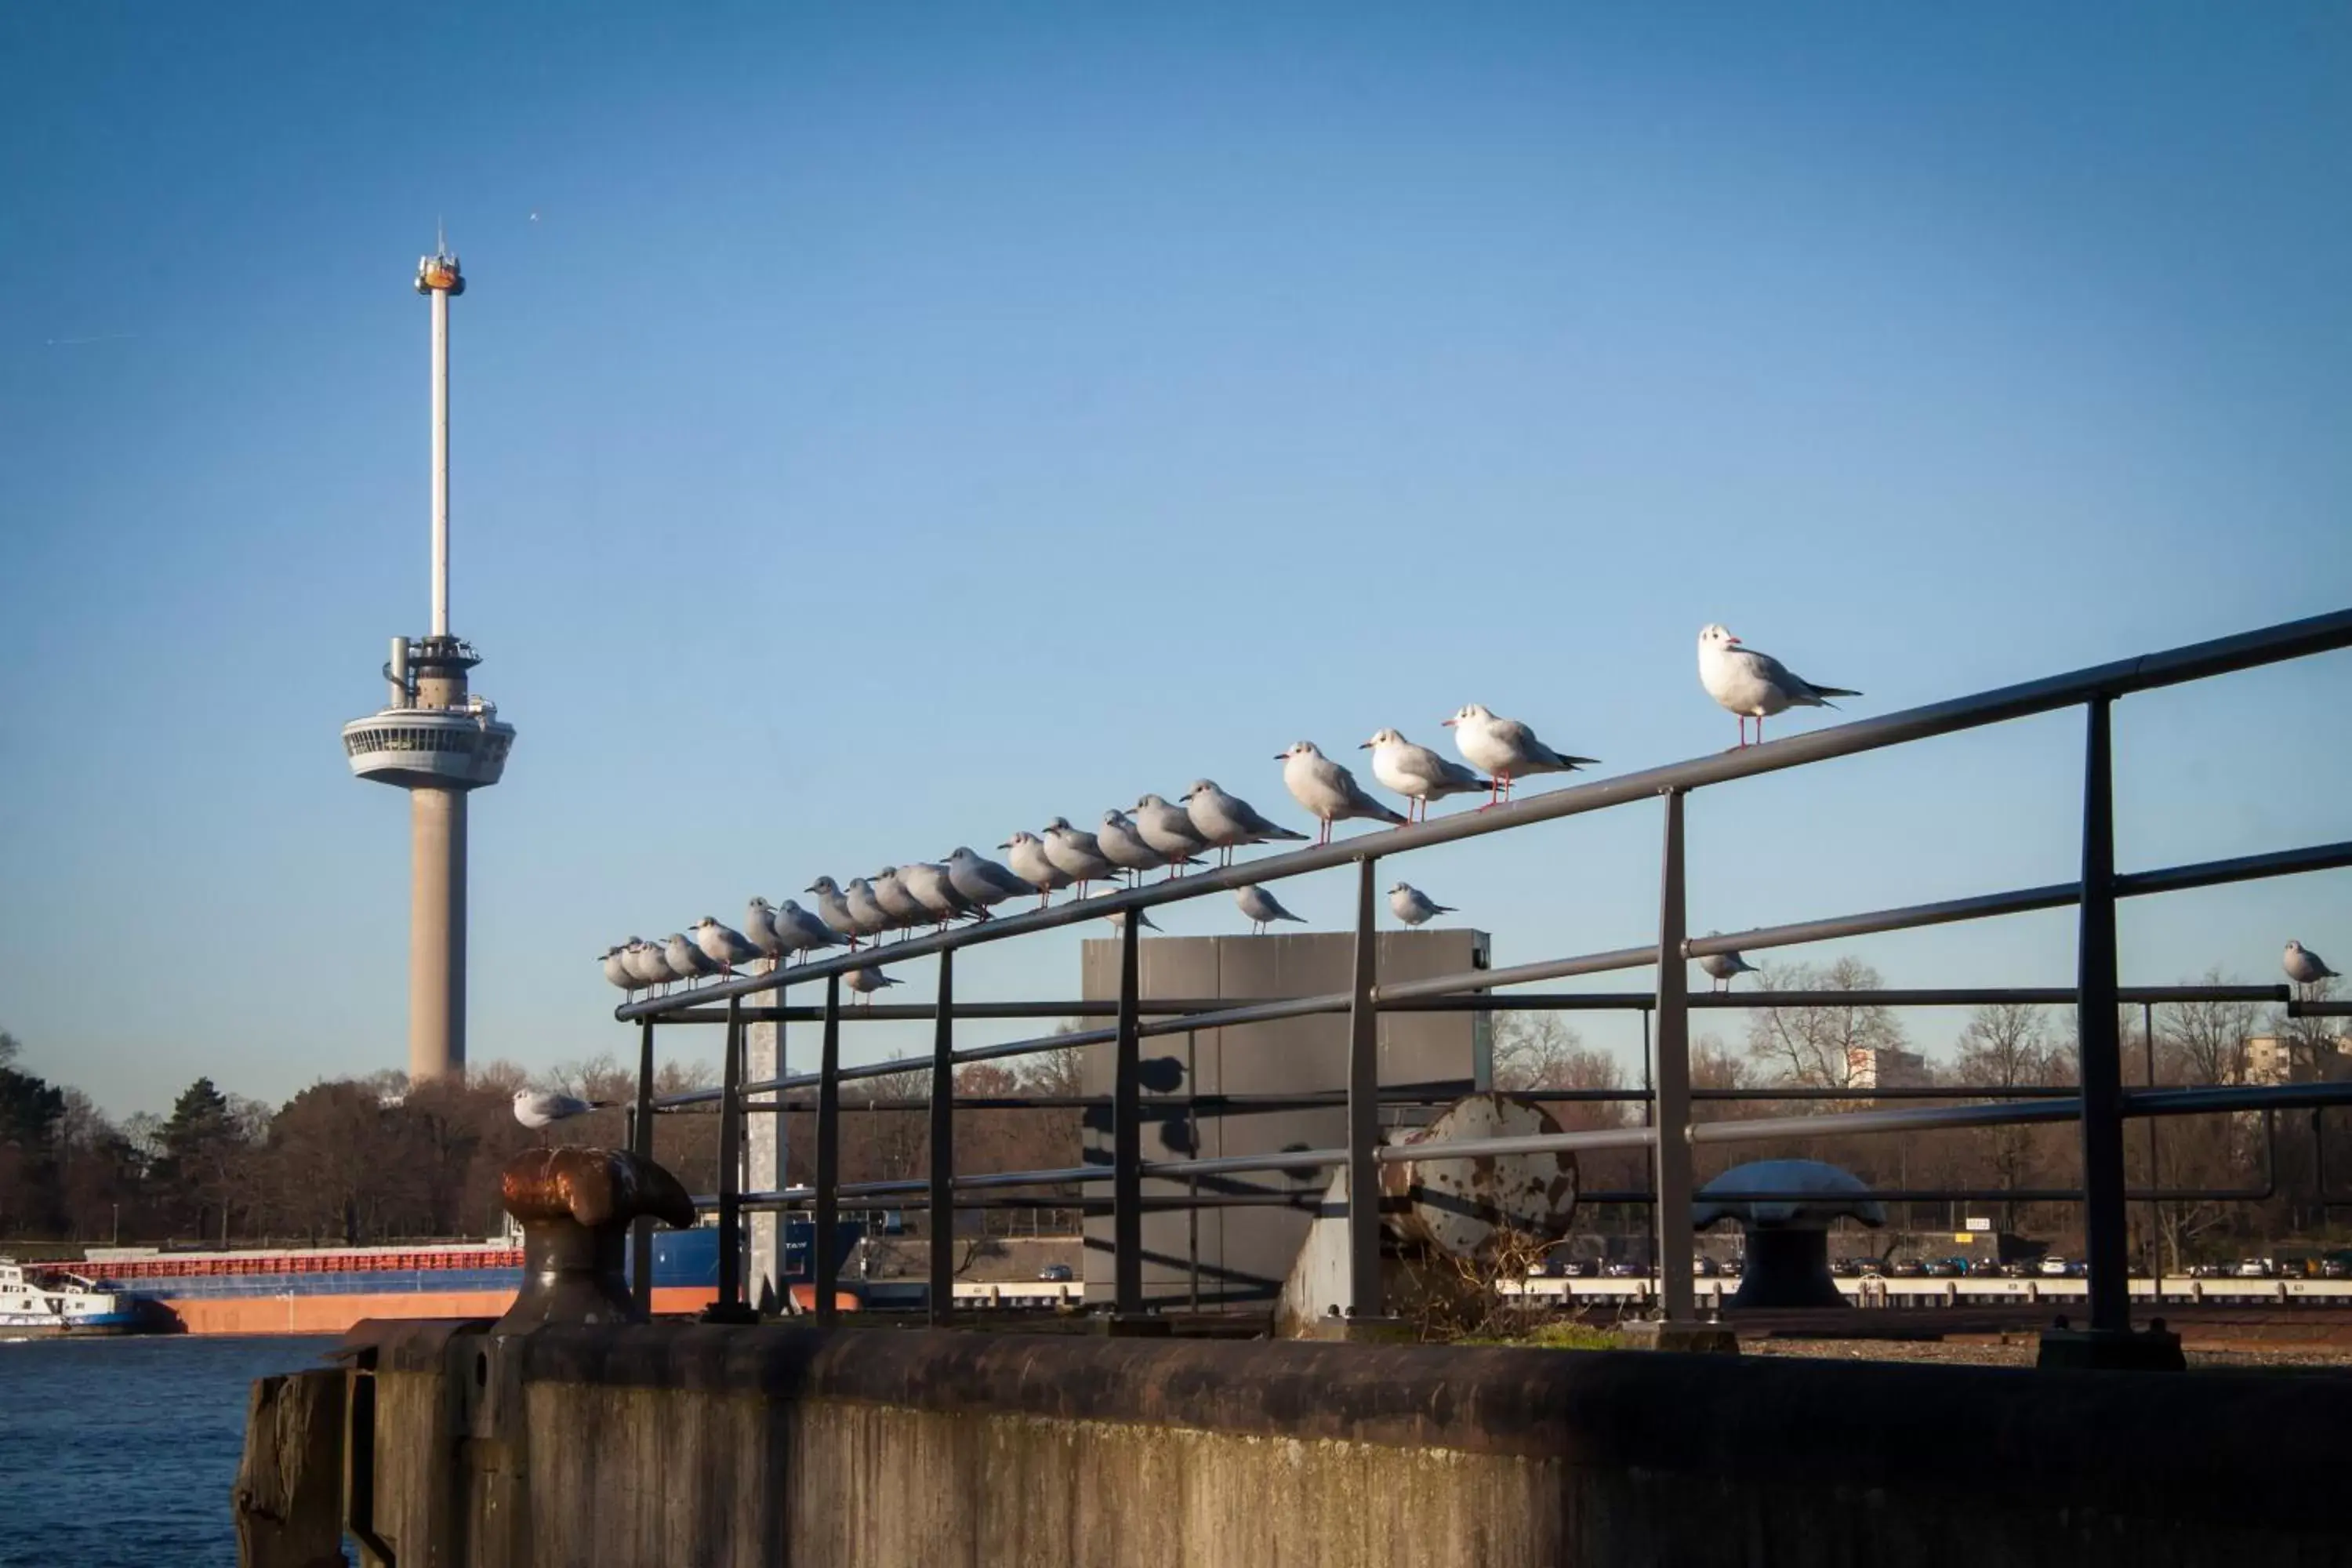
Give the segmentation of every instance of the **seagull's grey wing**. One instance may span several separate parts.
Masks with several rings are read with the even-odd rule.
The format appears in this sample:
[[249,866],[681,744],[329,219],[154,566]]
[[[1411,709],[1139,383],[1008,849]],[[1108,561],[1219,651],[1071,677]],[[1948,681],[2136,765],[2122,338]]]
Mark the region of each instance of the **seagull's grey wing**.
[[1341,770],[1339,781],[1345,793],[1348,808],[1354,816],[1370,817],[1385,822],[1401,824],[1406,821],[1402,815],[1387,806],[1365,792],[1350,773]]

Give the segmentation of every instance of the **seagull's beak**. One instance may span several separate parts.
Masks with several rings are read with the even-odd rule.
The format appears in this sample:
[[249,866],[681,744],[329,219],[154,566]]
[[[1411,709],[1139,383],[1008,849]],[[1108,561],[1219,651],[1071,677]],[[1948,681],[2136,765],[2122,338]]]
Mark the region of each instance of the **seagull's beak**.
[[1000,843],[997,847],[1001,849],[1009,849],[1011,847],[1011,840]]
[[1741,639],[1735,636],[1727,636],[1725,641],[1727,646],[1742,646]]
[[1374,743],[1369,741],[1359,744],[1359,750],[1371,750]]
[[1274,754],[1274,760],[1287,760],[1290,753],[1286,751],[1286,752]]
[[1443,727],[1455,727],[1457,723],[1457,720],[1452,717],[1448,717],[1442,721]]

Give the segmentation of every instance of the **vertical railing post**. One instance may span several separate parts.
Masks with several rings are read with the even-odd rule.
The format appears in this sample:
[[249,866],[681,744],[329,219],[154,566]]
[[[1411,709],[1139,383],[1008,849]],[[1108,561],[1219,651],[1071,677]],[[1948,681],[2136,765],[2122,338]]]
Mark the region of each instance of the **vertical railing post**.
[[2129,1330],[2127,1232],[2124,1172],[2124,1127],[2117,1004],[2118,966],[2116,925],[2110,699],[2100,697],[2088,703],[2078,942],[2077,1018],[2090,1328],[2095,1334],[2123,1334]]
[[[2149,1237],[2149,1273],[2154,1299],[2161,1300],[2160,1283],[2164,1276],[2163,1247],[2163,1206],[2160,1199],[2151,1197],[2147,1208]],[[2153,1089],[2158,1083],[2151,1002],[2143,1002],[2143,1043],[2147,1089]],[[2148,1161],[2147,1185],[2152,1194],[2161,1189],[2157,1117],[2145,1117]]]
[[1377,982],[1376,860],[1368,857],[1360,867],[1350,994],[1349,1049],[1347,1063],[1347,1142],[1349,1303],[1358,1318],[1381,1317],[1386,1310],[1381,1275],[1379,1173],[1375,1156],[1380,1136],[1379,1106],[1378,1016],[1373,992]]
[[1690,1098],[1684,817],[1684,794],[1678,790],[1664,791],[1665,821],[1662,858],[1654,1082],[1655,1104],[1654,1242],[1664,1321],[1690,1322],[1696,1315],[1693,1268],[1691,1101]]
[[1112,1102],[1113,1314],[1139,1314],[1143,1309],[1142,1271],[1141,1149],[1139,999],[1139,920],[1132,910],[1121,926],[1119,981],[1113,1068]]
[[739,997],[730,996],[727,1004],[719,1136],[718,1206],[719,1223],[717,1298],[704,1316],[713,1321],[740,1321],[744,1315],[741,1279],[740,1175],[742,1150],[742,1068],[744,1031]]
[[939,953],[938,986],[929,1098],[929,1228],[928,1310],[929,1322],[936,1327],[947,1326],[952,1320],[954,1275],[953,1122],[954,1098],[952,1001],[952,950]]
[[812,1269],[816,1322],[820,1327],[832,1326],[837,1319],[836,1298],[840,1264],[838,1233],[840,975],[827,975],[820,1053],[818,1094],[814,1133]]
[[[639,1158],[651,1161],[654,1151],[654,1115],[652,1106],[655,1068],[655,1023],[650,1016],[641,1020],[640,1051],[635,1099],[630,1120],[629,1148]],[[641,1216],[632,1223],[630,1244],[633,1297],[639,1314],[650,1316],[653,1283],[653,1219]]]

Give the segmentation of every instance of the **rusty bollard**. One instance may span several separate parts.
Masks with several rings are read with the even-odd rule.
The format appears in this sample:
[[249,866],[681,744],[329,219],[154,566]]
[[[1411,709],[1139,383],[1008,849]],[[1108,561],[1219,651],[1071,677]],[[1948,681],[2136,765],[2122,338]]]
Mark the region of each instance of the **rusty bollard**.
[[524,1227],[525,1277],[515,1302],[492,1331],[516,1332],[548,1323],[620,1323],[645,1321],[630,1297],[624,1268],[626,1240],[633,1220],[648,1215],[678,1229],[692,1226],[698,1215],[691,1198],[675,1176],[659,1165],[629,1151],[575,1147],[530,1149],[511,1160],[501,1175],[504,1208]]

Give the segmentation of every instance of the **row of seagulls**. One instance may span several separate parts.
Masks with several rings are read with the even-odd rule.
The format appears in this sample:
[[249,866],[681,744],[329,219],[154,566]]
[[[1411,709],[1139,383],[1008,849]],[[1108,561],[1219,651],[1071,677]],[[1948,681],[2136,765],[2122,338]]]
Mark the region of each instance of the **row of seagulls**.
[[[943,931],[957,919],[986,920],[996,905],[1034,893],[1042,909],[1065,887],[1085,899],[1094,882],[1138,884],[1152,869],[1176,878],[1214,851],[1218,867],[1231,867],[1236,849],[1248,845],[1307,841],[1307,836],[1273,822],[1210,779],[1202,778],[1174,802],[1148,792],[1129,811],[1108,810],[1092,833],[1057,816],[1037,832],[1017,832],[1000,844],[1003,864],[961,847],[940,862],[919,861],[842,883],[822,876],[807,887],[815,909],[751,899],[741,932],[707,917],[691,930],[652,943],[635,937],[603,954],[606,979],[626,992],[726,974],[764,957],[772,969],[827,948],[848,947],[926,926]],[[1444,721],[1464,762],[1456,763],[1385,726],[1363,742],[1375,781],[1407,802],[1402,814],[1367,793],[1351,772],[1304,740],[1278,753],[1286,788],[1320,826],[1314,842],[1328,845],[1337,822],[1362,819],[1399,826],[1426,819],[1432,802],[1486,790],[1488,807],[1506,803],[1522,778],[1598,766],[1597,759],[1564,752],[1544,742],[1527,723],[1471,702]],[[1760,743],[1763,720],[1795,707],[1826,707],[1858,691],[1809,682],[1716,624],[1699,633],[1700,677],[1707,694],[1739,718],[1742,747],[1752,719]],[[1452,910],[1402,883],[1390,892],[1391,910],[1410,927]],[[1260,888],[1237,889],[1236,899],[1255,930],[1297,918]],[[1728,973],[1707,972],[1724,981],[1747,968],[1734,953]],[[863,994],[896,983],[862,970],[875,981]]]

